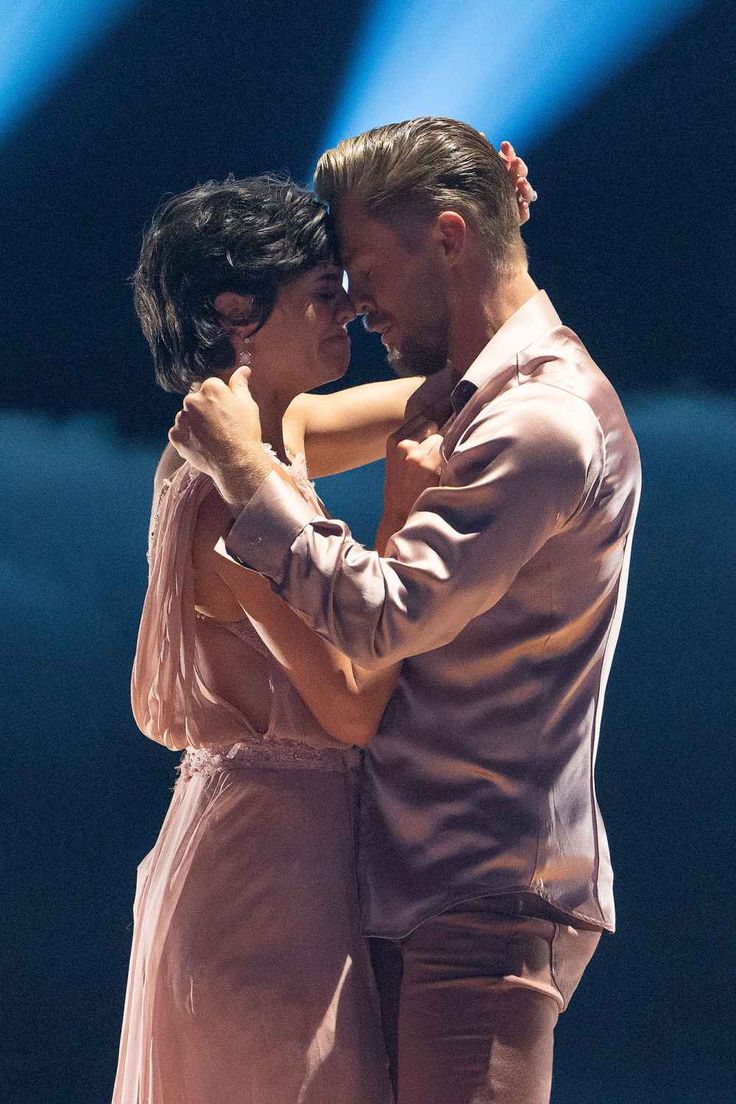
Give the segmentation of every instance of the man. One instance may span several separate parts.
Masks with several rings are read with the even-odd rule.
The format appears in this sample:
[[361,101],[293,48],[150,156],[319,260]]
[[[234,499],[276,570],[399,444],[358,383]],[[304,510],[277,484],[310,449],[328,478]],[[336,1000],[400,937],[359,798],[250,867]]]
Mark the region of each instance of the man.
[[[273,588],[315,629],[368,669],[404,660],[400,683],[367,754],[361,816],[360,881],[366,933],[400,946],[403,968],[398,1015],[398,1104],[545,1104],[550,1094],[553,1030],[601,936],[614,928],[611,864],[592,779],[604,691],[621,618],[641,478],[637,446],[615,392],[528,274],[512,183],[493,147],[473,128],[453,120],[426,118],[379,128],[326,152],[317,166],[316,185],[336,219],[353,305],[382,340],[400,372],[452,372],[451,413],[442,430],[439,483],[425,488],[383,557],[356,544],[342,521],[320,518],[272,471],[259,445],[258,414],[247,389],[247,370],[235,374],[229,387],[214,379],[187,400],[169,437],[182,454],[211,474],[236,518],[224,544],[230,557],[270,578]],[[391,462],[420,486],[437,440],[404,445]]]

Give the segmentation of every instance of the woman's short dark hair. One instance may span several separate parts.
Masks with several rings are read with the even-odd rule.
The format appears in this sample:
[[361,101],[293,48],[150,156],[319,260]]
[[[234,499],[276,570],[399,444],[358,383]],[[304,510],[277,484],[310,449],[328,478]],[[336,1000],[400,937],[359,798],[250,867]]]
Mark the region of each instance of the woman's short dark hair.
[[252,311],[248,320],[261,327],[268,320],[281,288],[304,272],[337,256],[328,213],[312,194],[291,181],[265,175],[241,180],[229,177],[223,182],[207,182],[162,202],[144,236],[139,263],[133,278],[136,311],[153,356],[157,381],[164,390],[186,393],[193,383],[230,367],[234,359],[228,328],[213,304],[218,294],[228,291],[252,297]]

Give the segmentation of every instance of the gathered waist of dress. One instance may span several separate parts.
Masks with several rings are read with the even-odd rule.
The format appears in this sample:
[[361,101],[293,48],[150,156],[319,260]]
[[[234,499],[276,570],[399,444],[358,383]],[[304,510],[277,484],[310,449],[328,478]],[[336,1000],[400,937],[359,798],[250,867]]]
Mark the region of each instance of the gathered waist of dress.
[[219,746],[188,748],[183,753],[179,769],[181,778],[185,780],[194,775],[210,775],[222,770],[255,768],[270,769],[312,770],[326,772],[344,772],[358,766],[360,752],[355,748],[314,747],[299,741],[284,739],[261,738]]

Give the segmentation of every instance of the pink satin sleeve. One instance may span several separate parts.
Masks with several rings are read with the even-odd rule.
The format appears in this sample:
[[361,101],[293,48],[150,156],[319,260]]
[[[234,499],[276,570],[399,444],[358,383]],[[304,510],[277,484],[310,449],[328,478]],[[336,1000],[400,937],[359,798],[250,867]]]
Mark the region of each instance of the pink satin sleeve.
[[443,466],[441,485],[423,492],[403,528],[390,540],[385,558],[355,542],[344,522],[316,516],[299,495],[275,477],[269,477],[234,524],[219,551],[271,578],[275,591],[317,631],[366,668],[378,668],[434,649],[454,639],[470,620],[494,606],[507,591],[523,566],[584,505],[604,466],[601,428],[589,406],[575,396],[559,392],[550,404],[548,387],[529,383],[481,410]]

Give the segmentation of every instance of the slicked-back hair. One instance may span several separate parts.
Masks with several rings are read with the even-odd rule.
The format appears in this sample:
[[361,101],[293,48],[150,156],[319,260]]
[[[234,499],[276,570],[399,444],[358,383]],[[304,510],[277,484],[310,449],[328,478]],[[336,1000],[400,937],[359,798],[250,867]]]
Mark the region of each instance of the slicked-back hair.
[[252,310],[247,320],[262,327],[270,316],[281,289],[304,272],[337,256],[330,222],[325,209],[312,194],[291,181],[266,175],[239,180],[229,176],[224,182],[207,182],[162,202],[144,236],[138,265],[133,277],[135,309],[153,357],[157,381],[164,390],[186,393],[192,384],[233,365],[233,353],[228,328],[213,302],[222,291],[252,297]]
[[513,183],[502,159],[486,137],[464,122],[440,117],[422,117],[375,128],[343,142],[323,153],[317,165],[314,179],[316,195],[329,204],[334,215],[339,213],[341,202],[348,196],[358,201],[367,215],[388,223],[401,233],[445,210],[456,210],[476,229],[485,245],[489,261],[500,268],[523,247],[519,230],[518,208]]

